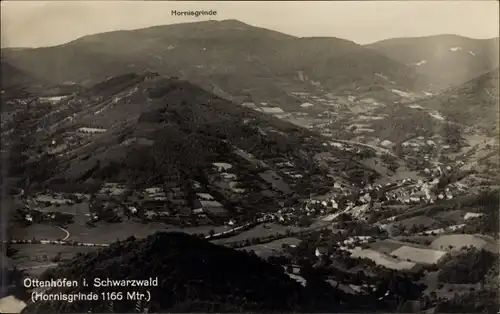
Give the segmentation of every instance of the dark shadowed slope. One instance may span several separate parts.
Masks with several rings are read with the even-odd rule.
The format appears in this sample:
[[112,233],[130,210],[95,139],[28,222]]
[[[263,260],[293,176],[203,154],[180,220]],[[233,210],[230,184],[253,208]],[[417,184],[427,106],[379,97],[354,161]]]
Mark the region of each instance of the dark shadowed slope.
[[14,97],[21,97],[28,96],[31,94],[30,92],[36,85],[40,83],[29,74],[23,71],[7,62],[5,62],[2,57],[1,66],[1,87],[2,99],[6,100],[10,99]]
[[21,98],[41,96],[67,95],[79,90],[80,88],[78,85],[65,83],[57,84],[53,84],[43,78],[38,78],[31,75],[29,71],[22,70],[6,61],[2,57],[1,66],[1,80],[2,100],[7,101],[16,98]]
[[[58,164],[54,172],[37,177],[40,182],[51,178],[63,185],[95,179],[101,182],[125,182],[139,184],[162,184],[167,181],[197,177],[205,177],[213,162],[227,162],[239,165],[247,172],[256,172],[273,168],[273,162],[285,159],[292,161],[304,176],[293,189],[302,194],[318,191],[316,184],[327,186],[332,183],[327,170],[353,183],[359,183],[365,174],[374,173],[357,163],[356,152],[346,152],[333,148],[328,148],[340,159],[330,169],[322,169],[312,160],[315,154],[326,149],[323,145],[325,139],[307,130],[276,118],[235,104],[212,94],[186,81],[158,76],[154,74],[131,74],[112,78],[100,83],[57,104],[57,110],[20,125],[35,130],[41,128],[36,135],[35,151],[47,151],[53,140],[61,144],[61,150],[52,154]],[[104,130],[89,136],[76,131],[83,127]],[[33,167],[39,168],[39,160],[33,159]]]
[[25,72],[13,66],[9,63],[2,60],[1,65],[1,75],[2,73],[1,79],[2,87],[3,89],[7,88],[11,88],[17,86],[29,86],[35,83],[35,79]]
[[[151,293],[150,312],[241,312],[245,311],[264,312],[291,312],[308,310],[335,312],[339,300],[332,288],[330,297],[326,302],[318,303],[318,295],[289,278],[284,272],[282,267],[270,264],[253,255],[215,245],[203,240],[181,233],[158,233],[141,240],[129,239],[112,245],[100,251],[78,256],[73,260],[43,274],[43,279],[56,278],[65,278],[82,282],[83,278],[89,281],[93,278],[109,278],[115,280],[146,280],[150,278],[158,278],[158,286],[146,288],[98,288],[94,287],[60,288],[51,289],[48,293],[86,293],[90,292],[99,293],[109,291],[121,292],[132,291],[144,292],[147,288]],[[109,312],[109,302],[101,301],[90,302],[80,301],[71,303],[60,301],[58,302],[40,302],[29,305],[22,313],[87,312],[91,307],[94,312]],[[117,301],[114,306],[116,312],[135,312],[136,301],[125,300]]]
[[288,89],[314,89],[322,86],[332,91],[344,91],[354,86],[362,88],[383,85],[404,90],[424,90],[429,88],[430,79],[417,74],[412,68],[388,58],[362,46],[349,41],[335,38],[298,38],[273,31],[255,27],[233,20],[221,21],[209,21],[162,26],[130,31],[121,31],[87,36],[66,44],[54,47],[16,50],[5,49],[4,54],[10,62],[37,77],[43,77],[55,82],[72,81],[80,83],[97,82],[111,76],[148,70],[188,79],[205,88],[234,96],[238,99],[250,100],[254,97],[267,102],[279,101],[282,106],[293,102],[293,97],[284,97],[284,85]]
[[434,36],[411,38],[400,38],[384,40],[371,44],[365,46],[402,63],[412,67],[420,73],[433,77],[438,78],[443,87],[461,84],[498,67],[499,61],[499,39],[473,39],[455,35],[441,35]]

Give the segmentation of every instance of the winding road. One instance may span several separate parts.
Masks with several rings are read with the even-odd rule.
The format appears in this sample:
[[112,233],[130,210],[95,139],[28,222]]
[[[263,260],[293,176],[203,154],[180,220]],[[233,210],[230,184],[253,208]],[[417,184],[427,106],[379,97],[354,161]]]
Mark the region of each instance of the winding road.
[[61,240],[63,241],[67,240],[70,236],[69,230],[68,232],[66,229],[65,229],[59,226],[54,226],[57,228],[64,232],[65,232],[66,236]]

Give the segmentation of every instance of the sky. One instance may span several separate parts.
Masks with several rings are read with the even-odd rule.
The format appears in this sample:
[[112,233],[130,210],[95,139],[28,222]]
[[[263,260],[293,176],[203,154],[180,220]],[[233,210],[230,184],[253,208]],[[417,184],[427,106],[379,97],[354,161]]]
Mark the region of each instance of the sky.
[[360,44],[365,44],[389,38],[404,37],[415,37],[442,34],[455,34],[473,38],[491,38],[499,36],[499,2],[494,0],[488,1],[343,1],[327,2],[305,1],[296,2],[276,1],[255,2],[249,1],[184,1],[180,2],[168,1],[13,1],[1,1],[1,47],[39,47],[59,45],[86,35],[110,31],[142,28],[152,26],[205,20],[209,17],[180,17],[171,15],[171,10],[216,10],[218,15],[211,18],[217,20],[236,19],[248,24],[275,30],[299,37],[318,36],[336,37],[351,40]]

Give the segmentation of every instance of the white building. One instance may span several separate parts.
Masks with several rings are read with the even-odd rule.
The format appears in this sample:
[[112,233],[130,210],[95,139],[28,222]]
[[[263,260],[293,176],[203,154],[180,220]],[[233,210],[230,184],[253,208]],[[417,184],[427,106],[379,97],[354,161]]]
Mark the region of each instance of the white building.
[[219,170],[217,171],[226,171],[232,168],[232,165],[228,163],[220,162],[215,162],[217,163],[213,163],[213,166]]
[[107,131],[106,129],[97,128],[93,128],[83,127],[78,129],[78,132],[83,133],[88,133],[92,134],[97,133],[103,133]]
[[388,147],[394,144],[392,142],[388,140],[385,140],[381,142],[380,145],[384,147]]

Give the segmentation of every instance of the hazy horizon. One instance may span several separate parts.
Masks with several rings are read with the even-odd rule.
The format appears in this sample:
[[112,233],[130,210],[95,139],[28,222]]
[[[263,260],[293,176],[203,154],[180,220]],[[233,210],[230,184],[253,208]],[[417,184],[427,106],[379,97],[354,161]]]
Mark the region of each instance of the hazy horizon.
[[[488,39],[498,37],[499,14],[497,1],[404,1],[294,2],[252,2],[248,1],[236,2],[183,2],[131,1],[127,2],[107,1],[80,1],[76,2],[60,1],[1,1],[1,48],[34,48],[60,45],[88,35],[114,31],[138,29],[157,26],[199,21],[235,19],[254,26],[273,30],[299,37],[335,37],[350,40],[360,44],[367,44],[385,39],[411,37],[421,37],[437,35],[455,35],[478,39]],[[171,16],[171,10],[217,10],[217,16],[209,18]]]

